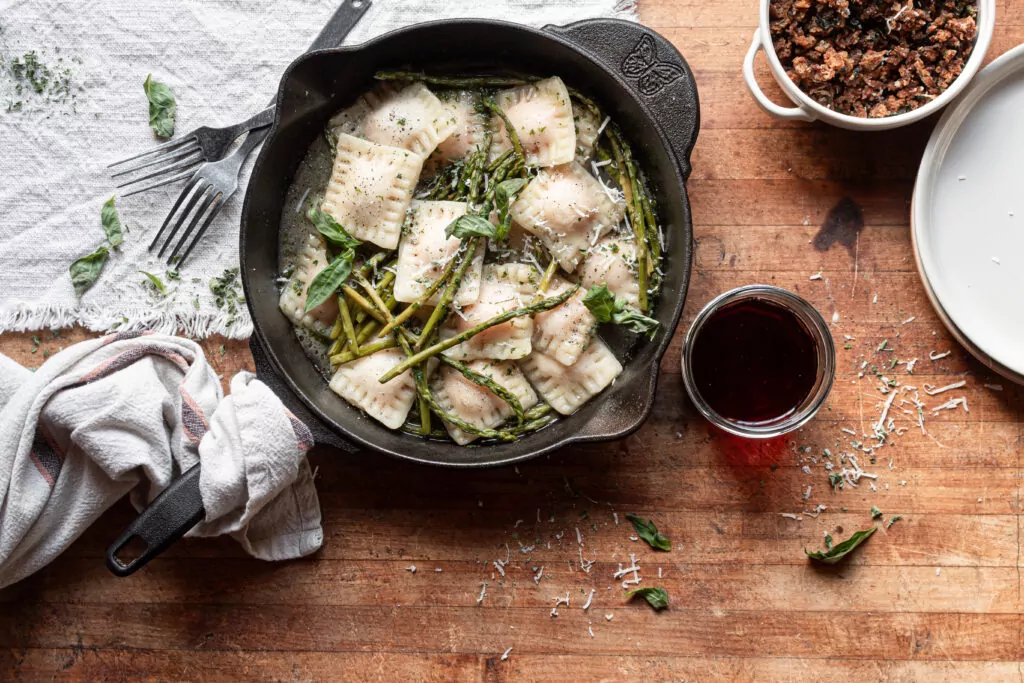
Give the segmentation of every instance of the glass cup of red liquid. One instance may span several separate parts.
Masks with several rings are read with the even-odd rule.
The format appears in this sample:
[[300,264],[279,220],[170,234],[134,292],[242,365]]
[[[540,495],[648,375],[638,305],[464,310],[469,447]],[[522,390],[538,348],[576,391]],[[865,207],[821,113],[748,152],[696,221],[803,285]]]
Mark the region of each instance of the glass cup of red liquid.
[[776,437],[799,428],[811,419],[827,399],[835,373],[835,349],[831,334],[823,318],[813,306],[797,295],[779,287],[758,284],[745,286],[722,293],[700,311],[685,338],[682,359],[683,378],[688,394],[702,415],[722,430],[742,437],[764,439]]

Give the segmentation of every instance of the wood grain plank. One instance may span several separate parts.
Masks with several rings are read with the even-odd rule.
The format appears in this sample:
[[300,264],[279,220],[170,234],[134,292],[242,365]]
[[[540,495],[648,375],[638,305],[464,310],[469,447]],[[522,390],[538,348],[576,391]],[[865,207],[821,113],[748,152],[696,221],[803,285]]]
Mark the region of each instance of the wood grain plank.
[[869,661],[850,659],[740,658],[652,657],[640,655],[520,655],[514,648],[505,662],[498,652],[490,655],[450,655],[299,652],[283,657],[275,653],[208,651],[69,649],[31,649],[11,653],[11,680],[31,680],[57,675],[69,681],[126,680],[199,680],[216,682],[264,680],[332,680],[357,671],[361,680],[440,682],[500,681],[519,682],[562,681],[569,670],[578,681],[617,678],[637,680],[728,680],[737,683],[761,683],[783,681],[816,683],[823,679],[871,680],[883,683],[927,680],[933,683],[955,683],[967,679],[998,683],[1019,682],[1018,664],[1011,662],[977,662]]
[[[490,611],[510,608],[553,607],[553,596],[572,595],[570,610],[579,610],[594,589],[588,616],[595,618],[625,606],[624,591],[613,574],[622,563],[599,561],[586,572],[538,552],[529,560],[518,558],[502,578],[487,560],[442,563],[442,573],[425,563],[414,574],[403,561],[337,561],[297,562],[273,566],[258,565],[246,559],[170,560],[153,565],[129,584],[111,577],[105,568],[93,561],[76,561],[49,581],[32,581],[23,594],[37,604],[150,605],[155,604],[358,607],[384,603],[412,607],[475,607]],[[1013,614],[1019,611],[1017,567],[929,567],[845,565],[838,569],[818,567],[804,560],[800,565],[692,565],[684,553],[656,554],[636,549],[644,585],[659,585],[667,590],[674,606],[682,610],[713,609],[736,611],[917,613],[938,612]],[[541,582],[532,581],[538,567],[545,569]],[[197,573],[205,578],[200,583],[189,578]],[[486,583],[484,599],[477,602]]]
[[671,610],[658,614],[643,602],[614,609],[613,621],[602,624],[581,610],[563,610],[553,618],[548,607],[505,608],[486,611],[478,607],[304,606],[300,609],[277,605],[239,606],[178,604],[98,605],[20,604],[0,615],[0,648],[59,648],[74,647],[166,649],[200,648],[281,651],[439,652],[461,654],[490,654],[511,646],[520,653],[559,654],[568,649],[581,654],[597,653],[702,656],[757,656],[767,651],[780,657],[827,658],[857,653],[862,659],[1009,661],[1019,657],[1019,615],[832,612],[742,612],[722,610]]
[[[512,552],[514,566],[531,568],[538,565],[565,567],[578,561],[573,528],[584,508],[598,529],[584,528],[586,557],[592,559],[592,548],[603,562],[645,550],[629,538],[632,534],[623,517],[627,511],[653,517],[661,530],[679,547],[672,555],[654,556],[653,561],[691,564],[806,565],[803,549],[818,545],[824,532],[858,528],[868,523],[868,508],[830,502],[831,512],[816,519],[808,516],[801,521],[784,518],[776,511],[756,513],[719,511],[669,512],[653,508],[614,506],[621,525],[614,525],[611,507],[582,502],[586,507],[553,506],[548,500],[536,500],[543,508],[543,523],[537,524],[528,498],[517,508],[498,510],[421,510],[396,507],[376,510],[348,508],[332,499],[324,501],[325,544],[316,559],[360,561],[375,560],[399,561],[428,572],[449,562],[488,562],[505,557],[504,543],[518,550],[514,533],[528,544],[538,537],[544,542],[527,563],[526,556]],[[1014,515],[959,515],[933,514],[907,517],[848,560],[849,565],[946,567],[953,566],[1009,567],[1016,566],[1018,517]],[[65,581],[65,576],[96,572],[101,567],[106,544],[125,526],[131,514],[121,505],[102,519],[37,579],[43,585]],[[196,539],[171,547],[163,556],[173,560],[245,557],[236,543],[227,539]],[[0,591],[0,601],[13,601],[34,590],[32,581]],[[799,512],[807,507],[795,490],[790,510]],[[570,535],[563,544],[554,537],[563,531]],[[548,522],[552,514],[560,521]],[[897,512],[885,508],[888,516]]]

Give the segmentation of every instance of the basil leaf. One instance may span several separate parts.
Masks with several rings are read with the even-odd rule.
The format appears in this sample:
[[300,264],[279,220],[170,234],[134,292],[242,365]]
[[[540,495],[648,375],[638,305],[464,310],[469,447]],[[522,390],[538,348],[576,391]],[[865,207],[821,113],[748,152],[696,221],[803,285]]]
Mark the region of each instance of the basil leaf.
[[472,214],[466,214],[454,220],[446,227],[445,231],[446,237],[455,237],[461,239],[474,236],[487,237],[496,237],[499,231],[497,226],[496,226],[486,219],[480,216]]
[[872,528],[855,532],[850,538],[834,546],[829,543],[827,551],[819,551],[809,552],[805,550],[806,555],[812,560],[826,564],[835,564],[843,560],[846,556],[874,534],[878,527],[872,527]]
[[109,251],[104,244],[91,254],[78,259],[72,263],[69,269],[72,283],[77,296],[81,297],[97,280],[108,258]]
[[145,275],[152,284],[162,295],[166,295],[166,289],[164,284],[159,277],[151,273],[145,271],[139,270],[141,274]]
[[665,589],[658,587],[644,587],[627,592],[627,598],[632,598],[638,595],[644,597],[651,606],[656,610],[666,609],[669,605],[669,597]]
[[652,339],[660,325],[658,321],[643,314],[628,306],[624,299],[615,297],[605,285],[593,285],[584,296],[583,302],[600,323],[611,323],[621,325],[638,334],[645,334]]
[[111,197],[103,206],[101,212],[101,220],[103,228],[110,246],[115,247],[123,242],[123,235],[122,228],[118,213],[114,203],[114,197]]
[[143,85],[149,104],[149,124],[154,133],[159,137],[166,138],[172,137],[174,132],[174,122],[176,110],[176,103],[173,93],[167,85],[152,80],[150,73]]
[[630,521],[638,536],[645,541],[652,547],[659,550],[667,551],[671,551],[671,542],[662,534],[657,529],[652,520],[645,520],[637,515],[633,514],[626,514],[626,518]]
[[612,318],[616,311],[616,301],[614,296],[605,285],[595,285],[590,287],[583,299],[583,302],[594,316],[599,323],[607,323],[612,321]]
[[361,245],[361,242],[353,237],[331,216],[321,210],[319,206],[313,206],[307,213],[307,217],[314,225],[322,236],[334,247],[341,250],[348,249],[353,249]]
[[354,249],[347,249],[333,260],[326,268],[316,275],[308,287],[305,312],[309,312],[329,299],[350,275],[355,254]]
[[649,339],[653,339],[660,324],[658,321],[630,308],[627,308],[614,314],[612,320],[613,323],[624,326],[628,329],[639,334],[646,334]]
[[495,204],[498,214],[499,229],[496,237],[501,240],[507,235],[511,227],[510,205],[528,183],[529,179],[518,178],[503,181],[495,187]]

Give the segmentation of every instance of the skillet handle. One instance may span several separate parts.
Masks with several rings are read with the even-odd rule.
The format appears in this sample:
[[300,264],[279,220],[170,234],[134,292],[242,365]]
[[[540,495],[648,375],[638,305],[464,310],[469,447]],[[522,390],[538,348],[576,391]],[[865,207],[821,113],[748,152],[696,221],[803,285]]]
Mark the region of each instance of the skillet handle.
[[574,436],[573,441],[605,441],[623,438],[636,431],[647,419],[653,409],[660,365],[660,361],[655,360],[647,372],[638,373],[631,381],[628,393],[609,396],[609,402],[601,407],[600,415],[586,421],[579,432]]
[[581,21],[564,26],[546,26],[544,30],[564,38],[586,52],[596,61],[603,64],[629,87],[658,123],[669,142],[685,182],[691,172],[690,155],[695,144],[699,127],[699,101],[694,77],[684,58],[670,42],[658,33],[638,23],[615,19],[594,19]]
[[[200,465],[196,464],[175,480],[162,492],[151,503],[128,527],[107,550],[106,558],[108,569],[117,576],[124,577],[132,574],[158,555],[204,519],[205,511],[200,492]],[[139,556],[126,563],[118,557],[118,553],[124,549],[133,538],[138,538],[147,546]]]

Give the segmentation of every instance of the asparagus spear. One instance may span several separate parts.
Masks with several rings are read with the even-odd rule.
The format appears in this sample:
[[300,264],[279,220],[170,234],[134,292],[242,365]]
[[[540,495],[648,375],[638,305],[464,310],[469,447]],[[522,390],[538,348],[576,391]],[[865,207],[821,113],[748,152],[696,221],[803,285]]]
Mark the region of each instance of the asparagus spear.
[[[466,432],[489,438],[497,438],[508,441],[516,439],[514,435],[503,435],[497,430],[479,428],[446,411],[431,393],[422,368],[422,361],[408,365],[402,372],[411,367],[418,394],[418,398],[421,402],[421,434],[426,435],[430,433],[429,424],[429,411],[434,412],[440,418]],[[394,336],[407,354],[406,364],[414,354],[407,340],[400,333],[395,333]],[[422,426],[422,404],[426,404],[429,408],[425,430]]]
[[471,262],[480,238],[473,238],[466,244],[463,254],[462,259],[452,276],[437,305],[424,326],[420,336],[420,342],[414,347],[418,352],[423,344],[425,344],[431,333],[437,325],[443,321],[443,317],[452,301]]
[[[423,350],[409,357],[379,378],[380,383],[386,383],[412,366],[417,365],[430,357],[440,353],[461,343],[492,327],[506,322],[520,316],[533,314],[549,310],[562,304],[578,291],[580,287],[578,283],[560,294],[531,305],[510,310],[496,316],[472,328]],[[425,330],[421,336],[421,342],[428,337]]]
[[433,75],[420,72],[402,71],[384,71],[375,72],[374,79],[388,81],[420,81],[431,85],[455,88],[492,88],[511,87],[525,84],[531,82],[522,76],[498,76],[476,75],[453,76]]
[[439,357],[442,362],[457,370],[473,383],[486,388],[506,402],[512,409],[516,417],[518,425],[522,425],[525,419],[524,409],[515,394],[485,375],[475,372],[462,362],[440,355]]
[[404,309],[389,323],[381,331],[381,335],[389,334],[395,327],[402,324],[412,316],[415,312],[428,303],[433,296],[447,281],[452,272],[455,269],[457,261],[453,256],[448,262],[435,282],[430,285],[418,299],[410,304]]
[[484,101],[484,106],[501,118],[503,122],[513,148],[516,159],[525,161],[525,157],[522,145],[514,126],[506,114],[493,100],[488,99]]
[[359,354],[359,346],[349,309],[344,294],[338,297],[339,312],[348,347],[354,353]]
[[362,345],[357,351],[346,350],[334,355],[330,355],[330,361],[332,365],[338,365],[349,362],[358,358],[364,357],[385,349],[397,346],[393,338],[389,338],[379,340],[371,344]]

